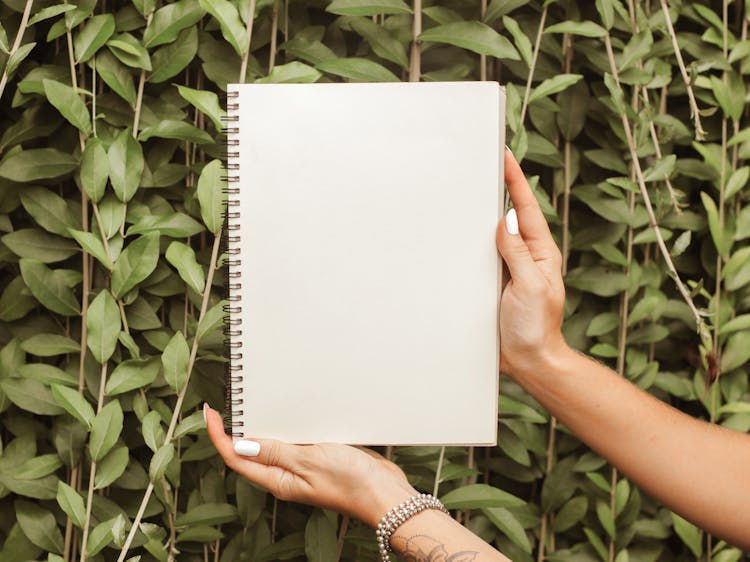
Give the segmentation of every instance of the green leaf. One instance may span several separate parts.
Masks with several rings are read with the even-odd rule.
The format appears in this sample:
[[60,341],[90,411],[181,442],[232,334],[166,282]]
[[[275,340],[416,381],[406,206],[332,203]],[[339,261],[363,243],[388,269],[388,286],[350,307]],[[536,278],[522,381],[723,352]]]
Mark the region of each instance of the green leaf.
[[49,19],[66,12],[76,9],[76,6],[69,4],[57,4],[59,5],[50,6],[42,9],[30,18],[27,25],[30,27],[41,21]]
[[524,505],[524,501],[500,489],[484,484],[471,484],[453,490],[444,495],[441,500],[447,509],[465,509],[486,508],[509,507],[516,507]]
[[83,500],[79,494],[71,487],[62,481],[58,481],[58,485],[56,499],[61,508],[71,520],[73,524],[82,529],[85,524],[85,508]]
[[81,349],[79,343],[68,337],[56,334],[48,333],[38,333],[24,340],[21,344],[21,349],[28,353],[42,357],[46,357],[78,352]]
[[328,562],[338,558],[338,549],[336,529],[331,521],[322,510],[316,508],[308,520],[305,529],[305,552],[308,562]]
[[90,17],[85,24],[74,37],[73,45],[77,63],[82,63],[87,61],[108,41],[115,31],[115,17],[111,14],[102,14]]
[[615,524],[613,515],[609,505],[600,500],[596,502],[596,511],[598,519],[609,536],[613,539],[615,532]]
[[97,414],[92,423],[92,427],[89,440],[89,451],[93,460],[100,461],[110,451],[117,441],[123,428],[123,413],[120,404],[117,400],[113,400],[104,406],[101,411]]
[[154,452],[155,452],[163,445],[166,434],[162,427],[160,414],[156,411],[151,411],[143,417],[142,424],[142,435],[147,446]]
[[259,84],[292,84],[296,83],[303,84],[307,84],[318,81],[322,75],[318,70],[304,63],[297,61],[293,61],[286,64],[275,66],[269,75],[255,80]]
[[94,358],[101,364],[106,363],[115,351],[121,326],[121,321],[119,307],[107,289],[102,289],[89,306],[87,320],[87,344]]
[[512,18],[508,16],[503,16],[502,20],[505,27],[511,34],[514,40],[517,49],[524,62],[530,67],[532,63],[532,57],[533,55],[531,42],[521,29],[518,23]]
[[35,148],[15,152],[5,157],[0,163],[0,177],[17,182],[33,182],[44,179],[55,179],[66,175],[73,171],[78,165],[78,161],[68,153],[52,148]]
[[167,261],[176,268],[180,276],[191,289],[200,294],[202,293],[205,287],[205,275],[202,267],[197,261],[195,254],[192,248],[180,242],[174,241],[169,246],[165,254]]
[[712,198],[704,192],[701,192],[701,199],[707,214],[710,233],[719,254],[723,257],[727,257],[731,249],[732,241],[731,237],[725,235],[720,224],[718,212],[716,205]]
[[602,21],[606,29],[611,29],[614,23],[615,16],[614,11],[613,0],[596,0],[596,7]]
[[542,99],[562,91],[576,83],[583,78],[583,75],[577,74],[560,74],[556,76],[545,80],[535,88],[529,97],[529,103]]
[[25,283],[35,298],[44,306],[50,310],[64,316],[76,316],[80,314],[79,304],[73,292],[68,286],[63,278],[55,271],[50,269],[40,261],[24,258],[19,261],[22,276]]
[[141,69],[148,71],[152,70],[150,58],[147,51],[136,37],[128,33],[121,33],[108,41],[107,45],[112,53],[123,63],[128,66]]
[[102,489],[107,487],[120,477],[124,473],[129,461],[129,449],[125,446],[113,448],[97,465],[94,483],[94,489]]
[[567,21],[548,26],[543,33],[566,33],[586,37],[597,38],[605,36],[607,33],[606,29],[591,21],[573,22],[575,21]]
[[213,92],[194,89],[177,84],[176,86],[181,96],[199,110],[211,119],[217,131],[223,130],[223,123],[222,119],[226,116],[225,110],[220,106],[218,96]]
[[150,233],[141,236],[126,247],[117,260],[112,274],[111,287],[113,293],[116,298],[121,298],[139,283],[148,277],[155,268],[159,257],[159,233]]
[[648,182],[653,181],[662,181],[670,177],[675,167],[676,159],[676,155],[672,154],[664,157],[659,160],[651,167],[644,172],[644,181]]
[[61,197],[50,190],[34,186],[25,188],[21,194],[21,201],[26,211],[34,218],[38,225],[48,231],[70,239],[69,228],[80,228],[79,218],[73,214],[67,202]]
[[516,517],[507,509],[502,507],[495,508],[484,508],[482,511],[493,524],[508,538],[525,553],[531,554],[531,545],[523,527]]
[[186,122],[177,120],[161,119],[155,125],[144,128],[138,136],[139,141],[144,142],[152,138],[164,138],[169,139],[184,140],[198,144],[214,143],[213,138],[206,132]]
[[750,360],[750,332],[746,331],[741,331],[730,336],[721,356],[721,372],[728,372],[745,364]]
[[588,507],[588,498],[585,496],[578,496],[568,501],[555,515],[553,523],[553,530],[557,533],[562,533],[578,524],[586,514]]
[[31,295],[21,275],[19,275],[12,280],[7,285],[0,296],[0,321],[9,322],[22,318],[29,312],[37,306],[37,301]]
[[167,443],[159,448],[154,455],[151,460],[149,468],[149,477],[152,482],[156,482],[162,478],[166,470],[168,465],[174,457],[175,451],[174,445],[171,443]]
[[408,70],[409,62],[404,45],[387,30],[383,27],[364,17],[352,18],[349,22],[351,28],[367,40],[374,53],[380,57],[397,64],[403,68]]
[[203,16],[205,12],[198,3],[188,0],[182,0],[167,4],[154,12],[150,25],[146,29],[143,36],[144,46],[150,48],[172,42],[177,39],[179,32],[196,24]]
[[725,187],[725,199],[728,199],[744,188],[747,184],[750,177],[750,167],[746,166],[743,166],[734,171],[729,178]]
[[96,68],[97,72],[101,78],[115,93],[128,102],[131,107],[134,107],[136,103],[136,92],[132,74],[127,67],[120,63],[118,59],[107,50],[103,50],[96,55]]
[[188,367],[190,352],[187,342],[183,334],[178,330],[164,349],[161,360],[164,372],[164,376],[171,388],[177,392],[181,392],[188,378]]
[[112,532],[114,520],[107,520],[99,524],[90,531],[86,552],[87,557],[93,557],[114,540]]
[[200,223],[191,217],[182,213],[172,213],[172,214],[160,216],[156,215],[146,215],[128,230],[127,234],[130,236],[137,234],[160,233],[165,236],[185,238],[196,235],[204,230]]
[[192,434],[205,429],[206,425],[204,420],[202,411],[198,411],[182,419],[175,429],[174,436],[176,440],[185,435]]
[[356,57],[340,58],[325,60],[317,65],[318,70],[340,76],[356,82],[398,82],[399,78],[395,76],[392,72],[383,66],[375,62],[368,59]]
[[19,500],[14,503],[16,518],[24,534],[33,544],[46,551],[61,554],[64,546],[64,541],[53,514],[40,506],[21,500]]
[[690,550],[696,558],[701,558],[703,551],[703,547],[701,533],[696,526],[676,514],[672,513],[671,515],[675,532]]
[[499,58],[514,60],[520,60],[520,56],[511,43],[492,28],[483,23],[476,21],[465,21],[436,26],[423,32],[419,37],[420,41],[429,42],[446,43],[481,54],[493,56]]
[[133,138],[130,129],[124,129],[117,136],[107,152],[109,164],[109,176],[115,193],[120,201],[126,202],[130,201],[138,189],[144,166],[144,160],[141,146],[139,142]]
[[157,358],[153,357],[146,359],[133,359],[124,361],[117,365],[106,384],[105,391],[106,395],[112,396],[150,385],[156,378],[159,373],[161,365]]
[[152,73],[149,78],[149,82],[158,83],[165,81],[181,72],[195,58],[198,48],[198,33],[196,27],[191,27],[182,31],[174,42],[167,45],[154,52],[151,58],[152,66]]
[[226,206],[226,195],[224,191],[226,183],[223,179],[224,171],[220,160],[212,160],[202,170],[198,181],[197,190],[197,195],[200,206],[201,214],[202,219],[208,230],[215,235],[219,233],[222,227],[224,218],[224,213]]
[[383,14],[409,14],[413,12],[403,0],[334,0],[326,7],[326,11],[334,14],[348,16],[373,16]]
[[13,75],[18,67],[26,58],[31,53],[37,42],[31,42],[19,47],[7,60],[5,72],[9,77]]
[[77,247],[68,240],[61,238],[38,229],[22,229],[7,234],[2,237],[2,242],[14,253],[22,258],[31,258],[47,264],[64,260],[79,252]]
[[54,384],[51,387],[51,393],[57,403],[61,406],[72,416],[78,420],[89,430],[95,417],[93,408],[80,392],[62,385]]
[[199,4],[205,11],[209,13],[219,22],[223,36],[232,46],[239,56],[244,56],[247,52],[249,48],[249,39],[235,6],[227,0],[199,0]]
[[224,308],[226,305],[226,301],[221,301],[208,310],[199,325],[195,336],[198,341],[211,334],[215,330],[222,326],[225,315]]
[[722,275],[725,280],[725,289],[732,291],[737,290],[750,283],[750,247],[745,246],[733,253],[725,266]]
[[87,195],[95,203],[97,203],[103,198],[109,174],[109,166],[107,154],[98,138],[92,138],[87,141],[81,159],[80,180],[83,188]]
[[107,254],[102,242],[94,233],[69,229],[68,230],[69,234],[77,241],[80,246],[93,256],[108,270],[112,270],[113,264],[110,256]]
[[207,525],[217,525],[234,521],[237,517],[237,509],[232,505],[221,503],[205,503],[196,505],[183,514],[178,514],[175,523],[178,527],[186,526]]
[[91,135],[92,129],[91,118],[88,109],[83,101],[73,88],[57,81],[45,79],[43,82],[45,94],[48,100],[61,114],[65,119],[87,136]]

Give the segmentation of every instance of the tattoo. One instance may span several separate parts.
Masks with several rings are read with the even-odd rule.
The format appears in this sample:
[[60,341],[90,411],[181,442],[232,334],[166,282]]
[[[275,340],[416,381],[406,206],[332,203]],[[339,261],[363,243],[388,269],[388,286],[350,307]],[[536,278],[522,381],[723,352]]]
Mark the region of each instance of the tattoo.
[[476,551],[462,551],[451,554],[448,553],[444,544],[429,536],[425,535],[415,535],[408,538],[401,536],[394,536],[393,539],[398,539],[404,543],[404,549],[402,556],[406,562],[470,562],[476,560],[479,553]]

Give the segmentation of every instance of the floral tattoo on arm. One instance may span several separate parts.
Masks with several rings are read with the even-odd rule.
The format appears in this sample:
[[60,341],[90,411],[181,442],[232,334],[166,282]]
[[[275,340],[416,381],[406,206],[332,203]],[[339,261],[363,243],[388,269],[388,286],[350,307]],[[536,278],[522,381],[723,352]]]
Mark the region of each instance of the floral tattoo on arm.
[[405,546],[404,551],[401,555],[406,562],[470,562],[475,561],[479,553],[476,551],[462,551],[449,554],[445,545],[434,538],[429,536],[420,534],[408,538],[403,536],[394,536],[393,538],[402,541]]

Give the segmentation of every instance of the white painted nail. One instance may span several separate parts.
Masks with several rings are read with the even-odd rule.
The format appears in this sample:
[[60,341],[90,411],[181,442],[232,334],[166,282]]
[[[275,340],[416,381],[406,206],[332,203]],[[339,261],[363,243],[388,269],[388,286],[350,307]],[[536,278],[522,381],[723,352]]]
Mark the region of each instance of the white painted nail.
[[508,233],[512,235],[519,235],[519,228],[517,215],[516,210],[513,208],[508,211],[506,218],[506,228]]
[[512,156],[513,154],[513,153],[509,146],[506,143],[505,147],[505,151],[506,149]]
[[234,445],[234,449],[235,453],[245,456],[254,457],[258,455],[260,450],[260,445],[258,442],[247,440],[237,441]]
[[204,424],[207,424],[207,414],[208,404],[204,402],[203,406],[202,411],[203,412]]

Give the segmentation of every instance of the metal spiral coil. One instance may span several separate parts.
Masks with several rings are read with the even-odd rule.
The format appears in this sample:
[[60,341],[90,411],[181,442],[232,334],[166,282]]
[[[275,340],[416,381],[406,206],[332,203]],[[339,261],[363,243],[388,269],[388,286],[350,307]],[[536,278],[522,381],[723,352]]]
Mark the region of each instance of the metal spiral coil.
[[226,115],[221,119],[225,124],[223,131],[226,138],[225,167],[225,175],[221,177],[222,190],[227,196],[226,208],[224,214],[223,251],[228,258],[225,262],[227,270],[225,281],[225,293],[227,304],[222,307],[226,315],[224,320],[225,354],[228,359],[225,370],[225,428],[234,437],[243,437],[243,386],[242,321],[241,291],[240,226],[240,188],[239,113],[238,90],[229,90],[226,95]]

